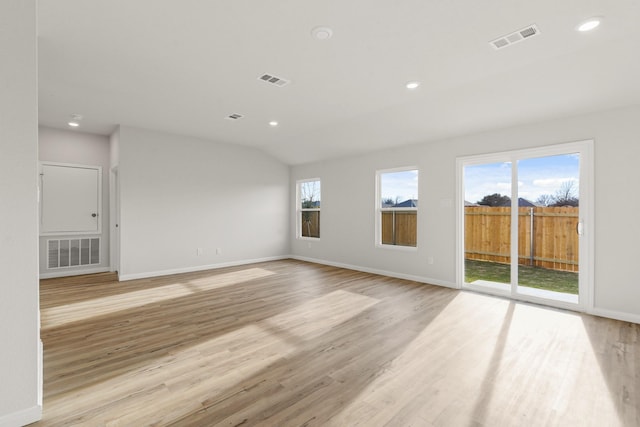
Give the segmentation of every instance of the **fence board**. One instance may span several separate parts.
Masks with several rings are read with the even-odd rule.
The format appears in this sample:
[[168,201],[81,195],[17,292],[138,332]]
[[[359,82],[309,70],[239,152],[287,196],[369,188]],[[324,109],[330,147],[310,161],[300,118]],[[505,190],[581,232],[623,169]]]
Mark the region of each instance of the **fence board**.
[[313,237],[320,238],[320,211],[305,211],[301,213],[302,217],[301,226],[301,236],[306,237]]
[[410,246],[416,246],[417,242],[417,216],[415,211],[386,211],[382,213],[382,244]]
[[[579,207],[536,207],[532,208],[519,208],[518,217],[518,263],[522,265],[531,265],[533,255],[533,266],[565,271],[578,271],[579,261],[578,253],[579,239],[576,229],[578,220]],[[511,207],[475,207],[465,207],[465,258],[505,263],[509,263],[510,257]],[[531,252],[531,209],[533,209],[533,254]]]

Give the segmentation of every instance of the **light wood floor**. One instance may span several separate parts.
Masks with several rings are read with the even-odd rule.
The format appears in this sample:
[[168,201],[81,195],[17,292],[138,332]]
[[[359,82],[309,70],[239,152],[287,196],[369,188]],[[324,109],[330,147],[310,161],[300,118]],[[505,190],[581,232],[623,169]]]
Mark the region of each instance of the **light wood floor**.
[[289,260],[196,273],[119,283],[109,274],[41,281],[42,338],[44,343],[44,419],[34,426],[133,426],[156,425],[197,426],[534,426],[640,426],[640,358],[639,325],[517,303],[491,297],[319,265]]

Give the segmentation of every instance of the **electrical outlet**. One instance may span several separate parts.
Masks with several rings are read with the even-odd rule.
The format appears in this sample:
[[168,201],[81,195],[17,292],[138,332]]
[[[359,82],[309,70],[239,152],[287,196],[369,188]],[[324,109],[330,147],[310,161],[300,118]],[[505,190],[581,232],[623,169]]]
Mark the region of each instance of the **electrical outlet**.
[[309,241],[308,246],[309,249],[310,247],[311,249],[312,245]]
[[220,255],[222,252],[221,248],[216,248],[216,255]]
[[429,265],[433,265],[434,263],[434,258],[433,256],[429,256],[427,260],[427,262]]
[[197,248],[197,256],[199,256],[203,255],[203,248]]

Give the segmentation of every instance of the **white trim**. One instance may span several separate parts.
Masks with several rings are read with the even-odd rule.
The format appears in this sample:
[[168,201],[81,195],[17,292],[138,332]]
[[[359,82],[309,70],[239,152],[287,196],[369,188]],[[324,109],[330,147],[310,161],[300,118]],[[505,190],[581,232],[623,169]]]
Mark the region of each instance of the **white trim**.
[[[296,197],[295,198],[295,214],[296,218],[295,223],[295,238],[298,240],[307,240],[318,241],[321,237],[305,236],[302,235],[302,212],[320,212],[322,208],[322,179],[318,177],[316,178],[310,178],[297,180],[295,184]],[[317,182],[320,184],[320,208],[301,208],[301,199],[300,188],[302,183],[311,182]],[[322,231],[321,222],[322,224],[322,216],[320,213],[319,218],[319,227]]]
[[291,255],[289,258],[297,260],[309,262],[357,271],[406,280],[445,287],[449,288],[458,289],[457,285],[455,283],[421,276],[411,275],[384,270],[377,269],[336,262],[313,258],[294,255]]
[[[574,312],[580,312],[577,305],[573,304],[559,304],[552,306],[548,305],[546,299],[528,298],[513,298],[508,294],[497,292],[488,292],[482,287],[482,291],[478,291],[472,287],[463,289],[459,288],[458,284],[446,281],[411,275],[364,267],[319,259],[294,255],[285,258],[342,268],[401,279],[440,286],[477,294],[488,295],[493,297],[509,299],[519,303],[543,305],[552,309],[561,309]],[[636,314],[596,308],[596,309],[581,312],[585,314],[640,324],[640,315]]]
[[120,204],[119,171],[118,166],[115,166],[110,169],[109,184],[109,207],[110,211],[109,236],[110,250],[109,257],[110,271],[115,272],[119,270],[120,266],[120,234],[119,230],[120,224]]
[[593,308],[593,309],[586,312],[591,315],[603,317],[633,323],[640,324],[640,315],[638,314],[617,311],[597,308]]
[[42,419],[42,405],[37,405],[30,408],[2,416],[0,416],[0,427],[9,427],[24,426],[33,423]]
[[418,247],[416,246],[394,245],[388,244],[384,244],[378,243],[380,244],[375,244],[376,248],[388,250],[398,251],[411,252],[418,252]]
[[[43,369],[44,371],[43,362],[43,343],[41,339],[38,339],[37,367],[38,371],[37,373],[38,385],[38,390],[37,403],[39,407],[43,407],[43,382],[44,384],[43,375]],[[40,324],[40,318],[39,320],[39,326]]]
[[[457,218],[456,231],[456,281],[460,289],[471,289],[464,281],[464,166],[507,161],[512,162],[512,183],[517,179],[517,160],[524,158],[543,157],[577,152],[581,153],[580,164],[580,220],[584,222],[585,233],[580,240],[580,265],[579,304],[565,304],[560,301],[550,300],[520,295],[516,297],[517,268],[512,264],[512,299],[531,302],[583,312],[590,312],[594,306],[594,250],[595,246],[594,239],[594,193],[595,195],[593,151],[594,139],[548,145],[525,149],[507,151],[485,154],[462,156],[456,158],[456,214]],[[512,239],[516,231],[518,222],[513,219],[517,217],[517,187],[512,185],[512,222],[517,226],[511,227]],[[512,251],[511,257],[517,256],[517,247],[511,246]]]
[[[381,181],[381,174],[416,171],[418,178],[416,200],[419,200],[420,184],[420,170],[418,166],[406,166],[387,169],[380,169],[375,171],[375,185],[374,210],[375,214],[374,227],[374,245],[376,248],[385,249],[391,248],[396,250],[399,248],[410,248],[410,251],[417,251],[419,245],[417,241],[418,234],[418,225],[419,207],[382,208]],[[382,244],[382,212],[386,212],[403,211],[411,211],[416,213],[416,246],[411,246],[387,244]]]
[[[68,266],[63,269],[53,272],[41,273],[39,276],[40,279],[44,279],[64,277],[83,275],[101,273],[108,272],[110,271],[109,267],[93,268],[94,269],[75,270],[71,271],[67,270]],[[70,268],[75,268],[79,267],[79,266],[68,267]]]
[[197,266],[173,269],[139,273],[127,274],[119,274],[119,281],[126,281],[147,278],[194,272],[244,265],[271,261],[275,261],[292,258],[288,255],[281,256],[277,256],[254,259],[243,260],[221,263]]

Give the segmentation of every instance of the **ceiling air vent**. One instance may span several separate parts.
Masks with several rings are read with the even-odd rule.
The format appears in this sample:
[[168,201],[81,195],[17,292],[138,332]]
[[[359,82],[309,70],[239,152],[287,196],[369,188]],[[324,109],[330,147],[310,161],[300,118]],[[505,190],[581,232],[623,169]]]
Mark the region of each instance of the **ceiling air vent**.
[[268,74],[263,74],[263,75],[258,78],[258,79],[263,81],[274,85],[280,87],[282,87],[290,83],[290,81],[285,79]]
[[231,120],[237,120],[243,118],[243,116],[239,114],[235,114],[235,113],[226,117],[226,119]]
[[540,31],[536,25],[534,24],[512,33],[491,41],[489,42],[492,47],[497,50],[501,49],[524,40],[540,34]]

